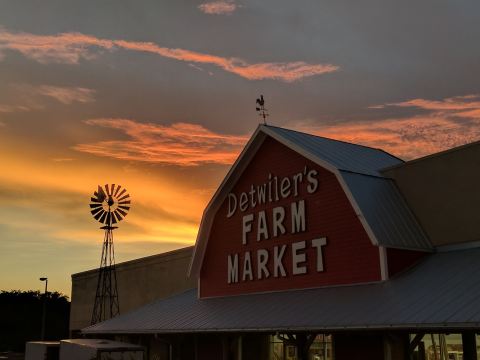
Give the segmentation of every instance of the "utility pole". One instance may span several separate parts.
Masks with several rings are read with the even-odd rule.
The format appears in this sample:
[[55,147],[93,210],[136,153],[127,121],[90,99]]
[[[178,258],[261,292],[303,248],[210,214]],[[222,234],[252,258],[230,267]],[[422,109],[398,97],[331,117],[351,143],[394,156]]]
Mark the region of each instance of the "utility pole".
[[48,278],[46,277],[42,277],[38,280],[43,281],[45,281],[45,288],[43,305],[42,318],[41,336],[41,340],[44,341],[45,339],[45,335],[46,315],[46,309],[48,289]]

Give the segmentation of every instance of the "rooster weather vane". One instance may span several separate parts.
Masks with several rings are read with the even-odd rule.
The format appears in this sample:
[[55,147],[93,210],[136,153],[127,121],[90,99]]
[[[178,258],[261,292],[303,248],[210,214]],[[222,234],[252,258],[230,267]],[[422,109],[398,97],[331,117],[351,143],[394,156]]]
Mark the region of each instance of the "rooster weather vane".
[[90,209],[94,218],[104,225],[100,228],[105,231],[100,266],[98,270],[98,279],[93,312],[91,322],[92,325],[120,314],[118,296],[118,292],[113,239],[113,230],[119,228],[113,225],[121,221],[127,214],[130,208],[131,201],[130,196],[122,186],[113,184],[107,184],[103,187],[100,185],[91,198]]
[[258,113],[263,119],[264,124],[266,125],[266,117],[268,117],[269,116],[268,111],[265,107],[265,101],[263,95],[260,95],[260,98],[257,98],[256,101],[257,107],[256,105],[256,110]]

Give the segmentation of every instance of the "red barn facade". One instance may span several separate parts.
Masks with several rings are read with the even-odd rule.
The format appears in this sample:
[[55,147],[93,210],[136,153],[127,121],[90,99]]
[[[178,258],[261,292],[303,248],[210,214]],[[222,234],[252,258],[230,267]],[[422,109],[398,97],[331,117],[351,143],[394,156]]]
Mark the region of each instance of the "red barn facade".
[[[273,139],[267,138],[241,175],[214,217],[200,273],[200,297],[235,295],[246,293],[283,290],[378,281],[382,280],[381,253],[369,238],[336,176],[331,172],[290,149]],[[272,154],[276,154],[276,161],[272,161]],[[241,201],[247,199],[243,209]]]

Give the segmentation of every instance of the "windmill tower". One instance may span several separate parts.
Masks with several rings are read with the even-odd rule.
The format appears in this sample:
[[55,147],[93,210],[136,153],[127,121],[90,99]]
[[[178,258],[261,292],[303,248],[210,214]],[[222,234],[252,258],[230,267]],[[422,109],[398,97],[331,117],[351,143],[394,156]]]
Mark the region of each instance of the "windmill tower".
[[130,195],[119,185],[111,184],[107,184],[103,187],[98,185],[98,190],[94,193],[90,204],[91,212],[94,218],[104,225],[100,228],[104,231],[104,238],[100,266],[98,272],[98,278],[94,306],[91,321],[92,325],[113,317],[120,313],[118,297],[118,293],[117,280],[115,268],[115,258],[113,238],[113,230],[119,228],[116,226],[112,226],[125,218],[130,208]]

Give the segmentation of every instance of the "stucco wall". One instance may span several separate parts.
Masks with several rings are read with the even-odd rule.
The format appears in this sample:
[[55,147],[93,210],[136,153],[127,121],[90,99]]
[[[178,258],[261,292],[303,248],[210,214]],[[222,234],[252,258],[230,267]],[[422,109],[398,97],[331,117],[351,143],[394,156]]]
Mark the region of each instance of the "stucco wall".
[[[192,256],[193,246],[182,249],[116,264],[120,310],[122,314],[154,300],[172,295],[197,286],[196,279],[187,279],[187,271]],[[76,331],[90,325],[97,282],[97,269],[72,275],[72,297],[70,319],[70,331]]]
[[468,145],[408,162],[403,165],[384,171],[385,175],[392,177],[405,197],[407,202],[434,245],[446,245],[480,240],[480,189],[480,143],[476,142]]

